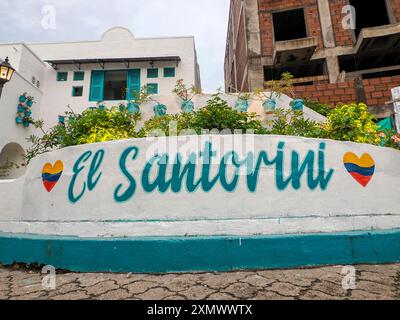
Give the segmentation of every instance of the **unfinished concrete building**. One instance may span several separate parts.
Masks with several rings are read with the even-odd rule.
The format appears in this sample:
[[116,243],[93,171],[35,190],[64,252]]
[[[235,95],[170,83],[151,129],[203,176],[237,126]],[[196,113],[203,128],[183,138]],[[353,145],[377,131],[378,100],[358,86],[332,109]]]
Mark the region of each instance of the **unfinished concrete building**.
[[[379,118],[385,118],[393,113],[393,107],[391,103],[391,88],[400,86],[400,0],[254,0],[231,0],[225,62],[225,82],[227,92],[242,91],[252,91],[256,88],[266,88],[266,82],[272,79],[279,79],[283,72],[290,71],[295,77],[295,92],[296,96],[334,105],[340,102],[365,102]],[[355,16],[350,14],[354,8]]]

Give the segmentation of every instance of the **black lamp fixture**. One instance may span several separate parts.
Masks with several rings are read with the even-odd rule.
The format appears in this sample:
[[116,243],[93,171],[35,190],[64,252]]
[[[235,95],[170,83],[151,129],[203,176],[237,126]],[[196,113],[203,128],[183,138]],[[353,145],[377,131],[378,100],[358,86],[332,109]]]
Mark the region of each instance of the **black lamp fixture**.
[[9,60],[7,56],[6,59],[4,61],[0,62],[0,98],[4,84],[10,81],[15,71],[15,69],[9,64]]

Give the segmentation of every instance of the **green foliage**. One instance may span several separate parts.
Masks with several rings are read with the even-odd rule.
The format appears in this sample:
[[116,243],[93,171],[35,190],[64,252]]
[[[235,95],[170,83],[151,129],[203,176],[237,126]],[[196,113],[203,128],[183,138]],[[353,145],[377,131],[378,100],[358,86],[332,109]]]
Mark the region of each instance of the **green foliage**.
[[202,90],[194,86],[192,86],[189,88],[184,84],[184,80],[183,79],[179,79],[176,83],[175,87],[173,91],[176,95],[184,101],[190,101],[197,95],[202,93]]
[[207,103],[205,107],[194,113],[192,125],[194,130],[200,134],[204,130],[211,130],[216,129],[220,131],[225,130],[229,130],[232,132],[236,130],[254,130],[254,133],[259,134],[266,133],[266,129],[263,127],[262,123],[258,118],[257,114],[245,112],[238,112],[230,107],[227,102],[221,98],[219,93],[212,96],[212,97]]
[[340,105],[332,110],[324,127],[327,137],[334,140],[345,141],[351,141],[361,143],[367,143],[376,145],[380,145],[381,139],[378,134],[378,125],[373,121],[377,119],[368,111],[367,105],[361,103],[360,104]]
[[139,134],[141,137],[156,136],[167,136],[180,135],[185,130],[186,135],[188,130],[192,128],[193,118],[193,113],[181,113],[172,115],[168,114],[163,116],[154,117],[147,121],[145,123],[142,129]]
[[399,149],[400,151],[400,134],[399,134],[394,130],[386,130],[384,131],[379,133],[380,138],[381,136],[382,142],[382,146],[392,148]]
[[293,82],[294,76],[289,72],[284,72],[281,76],[281,80],[272,80],[267,82],[267,88],[268,88],[270,92],[270,96],[266,97],[264,93],[265,89],[255,89],[255,95],[260,97],[260,98],[264,99],[266,98],[271,99],[275,96],[277,98],[281,98],[282,94],[289,93],[293,94]]
[[97,109],[84,111],[83,113],[78,115],[71,112],[66,113],[68,120],[65,125],[57,125],[48,131],[43,131],[43,121],[34,122],[35,127],[41,129],[42,133],[41,137],[33,135],[26,139],[32,144],[26,153],[26,158],[27,162],[38,155],[52,150],[57,148],[61,148],[71,146],[132,138],[140,136],[136,130],[136,125],[140,118],[140,114],[132,114],[125,110],[120,111],[118,107],[114,107],[109,110],[103,110]]
[[311,138],[321,138],[325,137],[325,133],[320,123],[304,118],[302,111],[295,111],[291,110],[277,109],[275,112],[274,118],[272,121],[272,129],[268,132],[271,134],[280,135],[299,136]]
[[330,106],[330,105],[307,99],[304,99],[304,105],[313,110],[326,117],[329,115],[334,108],[335,107]]

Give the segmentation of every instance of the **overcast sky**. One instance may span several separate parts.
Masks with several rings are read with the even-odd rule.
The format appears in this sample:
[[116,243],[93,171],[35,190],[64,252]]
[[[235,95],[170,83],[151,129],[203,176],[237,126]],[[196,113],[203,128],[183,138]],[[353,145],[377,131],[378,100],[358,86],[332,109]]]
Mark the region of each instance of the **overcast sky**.
[[[98,40],[107,29],[114,26],[123,26],[129,28],[137,37],[180,36],[191,35],[195,36],[203,86],[204,91],[212,92],[219,87],[223,87],[223,67],[229,8],[229,0],[69,0],[0,0],[1,21],[0,26],[0,43],[7,42],[39,42],[81,40]],[[47,5],[54,6],[56,14],[56,29],[43,29],[42,24],[43,17],[42,10]]]

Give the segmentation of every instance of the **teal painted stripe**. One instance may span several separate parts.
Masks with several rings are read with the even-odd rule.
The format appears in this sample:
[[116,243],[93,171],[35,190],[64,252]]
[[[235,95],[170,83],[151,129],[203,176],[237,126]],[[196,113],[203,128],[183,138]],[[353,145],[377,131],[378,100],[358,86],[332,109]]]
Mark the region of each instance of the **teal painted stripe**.
[[151,273],[166,272],[213,271],[224,271],[250,269],[267,269],[346,264],[371,263],[375,264],[400,262],[400,230],[359,232],[327,234],[238,237],[218,237],[134,238],[87,239],[71,237],[59,237],[24,235],[0,234],[0,263],[11,264],[15,262],[49,264],[62,269],[85,272],[146,272]]

